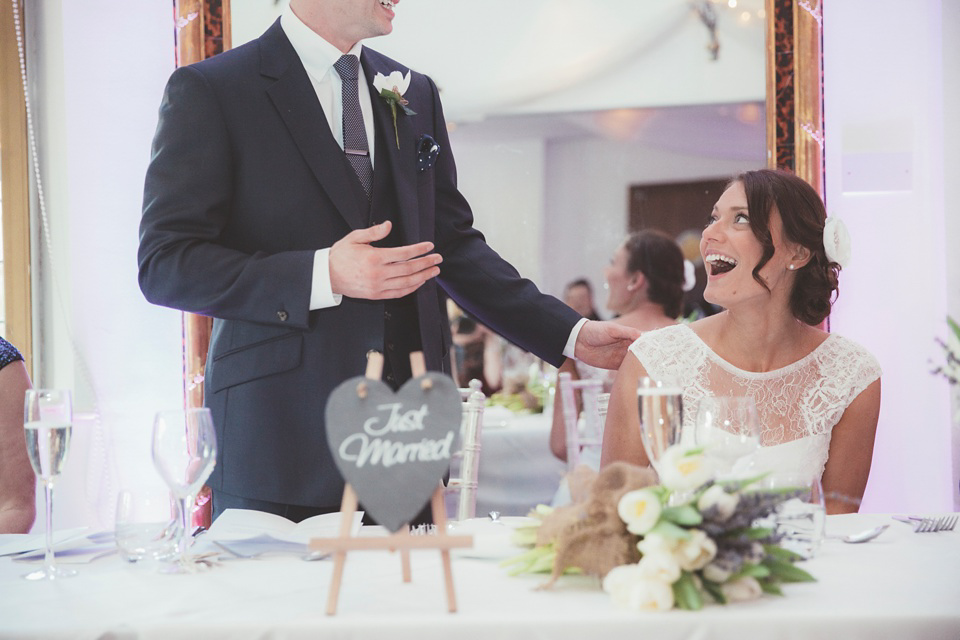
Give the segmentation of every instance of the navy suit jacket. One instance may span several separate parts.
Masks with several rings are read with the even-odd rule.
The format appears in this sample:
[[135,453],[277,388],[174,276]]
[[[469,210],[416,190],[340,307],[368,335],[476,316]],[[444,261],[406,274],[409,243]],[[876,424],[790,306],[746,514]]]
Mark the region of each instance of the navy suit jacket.
[[[308,76],[278,22],[255,41],[174,72],[166,86],[146,180],[138,259],[141,290],[150,302],[215,318],[205,377],[205,401],[213,413],[218,439],[218,461],[209,486],[234,495],[289,504],[335,508],[340,502],[344,483],[332,460],[324,432],[324,408],[330,391],[345,379],[364,373],[366,352],[384,349],[384,302],[345,298],[339,306],[309,311],[314,252],[371,223],[370,212],[386,205],[404,244],[431,240],[443,258],[440,277],[423,285],[415,295],[422,347],[429,370],[444,370],[448,362],[447,321],[438,286],[482,322],[525,349],[559,366],[563,347],[579,315],[554,298],[543,294],[486,244],[456,183],[456,171],[436,86],[428,77],[414,72],[406,96],[416,115],[397,114],[398,149],[389,106],[371,89],[375,122],[376,174],[390,175],[389,202],[375,201],[371,209],[348,162],[330,130]],[[364,46],[360,62],[368,83],[376,73],[407,72],[408,68]],[[441,150],[432,169],[417,171],[418,140],[426,133],[438,142]]]

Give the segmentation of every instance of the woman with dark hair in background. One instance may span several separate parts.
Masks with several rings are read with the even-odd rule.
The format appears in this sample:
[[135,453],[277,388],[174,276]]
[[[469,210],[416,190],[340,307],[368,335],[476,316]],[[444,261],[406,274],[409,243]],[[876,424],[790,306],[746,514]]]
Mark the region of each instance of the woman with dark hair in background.
[[761,448],[756,457],[758,470],[822,479],[829,513],[856,511],[868,480],[880,405],[880,367],[873,356],[854,342],[818,328],[830,311],[840,269],[849,258],[848,238],[841,222],[827,217],[823,203],[814,188],[790,172],[767,169],[742,173],[725,190],[711,212],[699,246],[709,275],[704,298],[726,310],[695,322],[646,333],[633,344],[618,373],[610,401],[604,438],[602,464],[623,460],[642,465],[649,464],[640,439],[637,394],[638,380],[644,376],[677,384],[683,389],[683,429],[692,428],[700,400],[708,396],[753,396],[761,422]]
[[[605,271],[605,288],[608,293],[607,308],[615,314],[614,321],[643,331],[647,331],[675,324],[682,309],[685,284],[685,267],[682,252],[674,240],[660,231],[646,230],[631,234],[614,252]],[[554,455],[563,460],[567,458],[565,429],[560,394],[555,394],[550,446]],[[560,368],[558,373],[570,372],[572,379],[598,378],[610,383],[614,372],[595,368],[569,358]]]

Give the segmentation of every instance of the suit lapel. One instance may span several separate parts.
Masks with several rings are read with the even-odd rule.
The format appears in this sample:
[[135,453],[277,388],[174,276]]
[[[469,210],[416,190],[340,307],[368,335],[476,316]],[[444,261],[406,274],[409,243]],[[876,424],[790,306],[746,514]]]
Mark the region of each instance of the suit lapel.
[[266,90],[304,159],[340,214],[352,229],[367,227],[367,211],[359,206],[363,201],[356,198],[351,186],[356,179],[331,131],[308,76],[295,52],[283,32],[278,20],[260,39],[261,59],[261,73],[277,81]]
[[[409,116],[398,110],[396,133],[390,107],[378,94],[372,83],[377,72],[388,75],[396,68],[387,69],[380,56],[365,46],[361,54],[362,67],[370,89],[375,125],[376,163],[389,162],[393,179],[400,223],[407,243],[417,242],[420,237],[419,211],[416,190],[416,142]],[[411,108],[416,112],[416,105],[410,104]],[[399,137],[399,150],[397,143]]]

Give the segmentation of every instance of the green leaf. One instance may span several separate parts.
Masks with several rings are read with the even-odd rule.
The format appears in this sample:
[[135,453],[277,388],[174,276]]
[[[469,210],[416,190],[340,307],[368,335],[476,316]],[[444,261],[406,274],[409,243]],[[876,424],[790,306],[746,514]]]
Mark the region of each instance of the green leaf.
[[719,481],[716,483],[726,487],[738,487],[742,489],[747,487],[761,480],[769,475],[769,471],[764,473],[742,479],[735,480]]
[[800,554],[773,544],[764,544],[764,548],[766,555],[785,562],[794,562],[803,560],[803,558]]
[[778,582],[772,579],[766,579],[758,581],[763,592],[768,594],[782,596],[784,595],[780,587]]
[[690,526],[701,524],[703,520],[702,516],[696,508],[691,505],[682,505],[674,507],[668,507],[662,510],[661,518],[676,524]]
[[726,604],[727,602],[723,594],[719,583],[703,579],[702,582],[703,589],[712,597],[714,601],[720,604]]
[[513,576],[525,573],[534,573],[551,572],[553,567],[556,555],[555,549],[551,544],[546,546],[536,547],[522,554],[501,561],[500,566],[505,568],[514,567],[508,571],[508,575]]
[[735,580],[741,577],[749,576],[756,578],[762,578],[770,576],[771,572],[770,568],[762,564],[754,564],[744,563],[739,571],[731,576],[728,580]]
[[688,530],[680,527],[673,523],[663,519],[662,519],[647,533],[656,533],[670,539],[679,539],[684,540],[689,539],[691,535]]
[[679,608],[687,610],[700,610],[703,606],[703,599],[692,578],[690,573],[684,571],[676,582],[673,583],[672,587],[676,604]]
[[952,318],[948,314],[947,319],[948,325],[953,332],[959,341],[960,339],[960,325]]
[[767,566],[770,570],[772,575],[784,582],[810,582],[817,581],[811,574],[789,562],[785,562],[769,556],[762,561],[763,565]]
[[766,527],[751,527],[749,528],[735,529],[730,532],[734,535],[742,535],[751,540],[761,540],[769,537],[774,533],[774,529]]

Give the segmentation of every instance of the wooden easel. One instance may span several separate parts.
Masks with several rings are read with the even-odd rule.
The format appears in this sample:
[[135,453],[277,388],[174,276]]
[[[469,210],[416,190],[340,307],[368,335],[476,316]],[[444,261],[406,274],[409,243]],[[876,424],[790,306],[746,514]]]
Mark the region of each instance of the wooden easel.
[[[451,614],[457,610],[453,581],[450,553],[451,548],[467,548],[473,546],[473,536],[449,536],[446,530],[446,514],[441,483],[431,497],[432,516],[436,527],[436,535],[410,535],[409,525],[405,525],[398,531],[386,537],[353,537],[350,531],[358,505],[358,498],[353,488],[347,483],[342,497],[340,530],[338,538],[313,538],[308,547],[313,551],[325,551],[334,553],[334,570],[328,595],[326,613],[333,616],[336,612],[347,552],[362,550],[379,550],[400,551],[403,583],[411,582],[410,549],[436,549],[440,551],[443,564],[448,610]],[[382,374],[383,356],[376,352],[370,352],[365,373],[367,379],[379,380]],[[410,355],[412,377],[423,376],[426,371],[422,351]],[[366,385],[361,381],[356,391],[362,398],[366,392]],[[424,380],[422,384],[429,385],[430,380]]]

